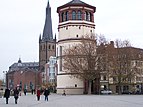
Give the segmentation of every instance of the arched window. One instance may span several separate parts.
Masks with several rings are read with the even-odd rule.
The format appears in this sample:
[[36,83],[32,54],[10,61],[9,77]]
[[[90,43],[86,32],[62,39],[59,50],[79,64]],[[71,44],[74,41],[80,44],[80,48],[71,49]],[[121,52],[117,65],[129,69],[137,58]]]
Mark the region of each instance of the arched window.
[[72,13],[72,20],[76,20],[76,12],[74,10]]
[[88,21],[92,21],[92,13],[88,12],[85,12],[85,20]]
[[62,23],[64,20],[64,11],[61,15],[62,19]]
[[54,44],[52,47],[53,51],[54,49]]
[[90,13],[90,21],[92,21],[92,13],[90,11],[89,15]]
[[68,12],[66,12],[65,15],[65,21],[68,21]]
[[86,21],[88,21],[88,11],[87,13],[86,11],[85,16]]
[[49,51],[51,49],[51,45],[49,43]]
[[88,12],[88,21],[91,21],[91,14],[92,13]]
[[83,18],[81,17],[82,15],[81,11],[78,11],[77,16],[78,20],[81,20]]

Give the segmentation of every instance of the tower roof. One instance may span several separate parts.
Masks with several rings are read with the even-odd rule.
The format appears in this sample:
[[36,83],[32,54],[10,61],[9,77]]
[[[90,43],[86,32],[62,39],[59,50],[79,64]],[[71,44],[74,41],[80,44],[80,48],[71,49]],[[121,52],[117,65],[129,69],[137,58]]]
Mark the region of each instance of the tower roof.
[[57,8],[57,13],[59,9],[62,8],[69,6],[86,6],[94,9],[95,12],[96,8],[96,7],[90,5],[80,0],[73,0]]
[[52,25],[51,12],[51,8],[49,2],[49,0],[46,8],[46,16],[45,23],[43,31],[42,41],[48,41],[53,40],[53,34],[52,29]]
[[73,0],[67,3],[68,4],[87,4],[79,0]]

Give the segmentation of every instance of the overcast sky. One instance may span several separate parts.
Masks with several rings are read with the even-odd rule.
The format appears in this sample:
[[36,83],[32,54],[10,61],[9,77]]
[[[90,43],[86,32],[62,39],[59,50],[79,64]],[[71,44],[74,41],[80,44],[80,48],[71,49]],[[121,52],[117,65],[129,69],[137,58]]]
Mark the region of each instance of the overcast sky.
[[[3,71],[8,71],[9,67],[9,66],[18,61],[19,57],[20,57],[23,62],[38,62],[39,55],[38,50],[38,42],[40,33],[42,33],[45,21],[46,8],[48,0],[1,0],[0,7],[0,62],[0,78],[4,77]],[[98,34],[104,34],[107,39],[111,40],[120,39],[122,40],[129,39],[133,46],[141,48],[143,48],[143,5],[143,1],[141,0],[81,0],[96,7],[95,20],[96,27],[95,32]],[[49,0],[52,10],[52,12],[53,34],[57,34],[58,35],[57,29],[58,25],[58,15],[56,12],[57,7],[62,5],[72,0]]]

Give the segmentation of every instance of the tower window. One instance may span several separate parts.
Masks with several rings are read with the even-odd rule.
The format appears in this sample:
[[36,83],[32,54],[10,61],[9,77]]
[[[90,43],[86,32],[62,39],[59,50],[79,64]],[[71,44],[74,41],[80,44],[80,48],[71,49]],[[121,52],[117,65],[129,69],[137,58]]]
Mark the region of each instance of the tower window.
[[53,44],[52,49],[54,49],[54,45]]
[[74,10],[72,13],[72,20],[76,20],[76,12]]
[[82,14],[81,11],[78,11],[77,17],[79,21],[80,20],[82,19],[81,14]]
[[86,12],[85,15],[85,20],[88,21],[88,12]]
[[105,77],[104,75],[103,80],[106,80],[106,76]]
[[64,20],[64,11],[61,15],[62,19],[62,23]]
[[44,49],[42,50],[45,50],[45,46],[44,44]]
[[68,21],[68,12],[66,12],[65,15],[65,21]]
[[49,49],[51,49],[51,45],[49,45]]
[[85,12],[85,20],[87,21],[91,21],[92,19],[91,15],[92,16],[93,15],[89,12]]
[[78,35],[75,36],[78,37]]
[[40,50],[42,50],[42,44],[40,47]]
[[92,21],[92,13],[88,13],[90,14],[90,21]]
[[89,11],[88,13],[88,21],[90,21],[91,17],[91,15]]

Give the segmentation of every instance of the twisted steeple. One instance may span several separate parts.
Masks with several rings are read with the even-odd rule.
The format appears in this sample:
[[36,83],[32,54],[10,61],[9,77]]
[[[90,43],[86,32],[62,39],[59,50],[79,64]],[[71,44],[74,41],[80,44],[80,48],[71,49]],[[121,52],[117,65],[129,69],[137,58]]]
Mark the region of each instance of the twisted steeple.
[[42,41],[49,41],[53,40],[53,34],[52,29],[52,25],[51,12],[51,8],[49,2],[49,0],[46,8],[46,16],[45,23],[43,31]]

